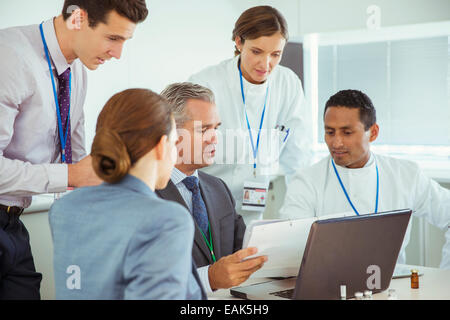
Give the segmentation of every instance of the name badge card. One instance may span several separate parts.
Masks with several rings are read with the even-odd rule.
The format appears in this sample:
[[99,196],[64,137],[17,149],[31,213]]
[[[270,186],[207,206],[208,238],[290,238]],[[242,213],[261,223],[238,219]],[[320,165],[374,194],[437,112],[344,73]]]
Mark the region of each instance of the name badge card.
[[267,195],[268,189],[267,183],[261,182],[249,181],[244,182],[243,195],[242,210],[255,211],[264,211],[266,204]]

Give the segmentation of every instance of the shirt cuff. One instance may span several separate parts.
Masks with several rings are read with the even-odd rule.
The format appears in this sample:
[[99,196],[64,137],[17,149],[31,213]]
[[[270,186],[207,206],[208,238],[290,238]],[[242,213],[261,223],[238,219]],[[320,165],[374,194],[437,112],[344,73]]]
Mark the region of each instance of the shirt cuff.
[[199,276],[207,295],[210,294],[214,293],[213,292],[210,286],[208,273],[209,271],[209,266],[210,265],[198,268],[197,267],[197,271],[199,275]]
[[68,168],[67,164],[48,164],[46,166],[48,177],[49,182],[47,188],[47,193],[58,193],[67,191],[68,183]]

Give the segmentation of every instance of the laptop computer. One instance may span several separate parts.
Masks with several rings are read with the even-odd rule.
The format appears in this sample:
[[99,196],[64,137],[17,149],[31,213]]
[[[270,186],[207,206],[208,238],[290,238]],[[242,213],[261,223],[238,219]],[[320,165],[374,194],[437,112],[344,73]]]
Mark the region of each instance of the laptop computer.
[[232,295],[245,299],[269,300],[282,299],[316,300],[340,299],[340,288],[342,284],[346,286],[347,299],[354,297],[354,293],[359,291],[370,290],[374,293],[384,291],[389,287],[411,214],[411,210],[406,209],[372,214],[323,220],[319,220],[313,223],[311,227],[297,278],[269,281],[253,285],[237,287],[230,289]]

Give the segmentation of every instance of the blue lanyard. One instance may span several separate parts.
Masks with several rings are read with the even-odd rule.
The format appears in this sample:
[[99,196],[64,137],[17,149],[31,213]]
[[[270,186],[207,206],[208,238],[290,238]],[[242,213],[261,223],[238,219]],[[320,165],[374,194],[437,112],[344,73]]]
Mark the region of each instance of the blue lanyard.
[[[345,188],[337,170],[333,159],[331,159],[332,164],[337,177],[339,182],[346,197],[349,203],[356,214],[356,215],[360,216],[359,212],[358,212],[350,199],[348,194]],[[379,212],[378,211],[379,188],[379,175],[378,166],[375,158],[376,169],[377,179],[376,202],[375,205],[375,213]]]
[[50,60],[48,48],[43,31],[42,22],[40,25],[40,31],[42,40],[44,47],[47,60],[51,77],[53,89],[55,104],[56,102],[56,107],[60,140],[62,152],[62,162],[64,163],[66,162],[65,155],[65,150],[67,141],[69,125],[70,121],[70,107],[71,85],[71,72],[69,78],[69,109],[66,121],[67,122],[65,136],[63,133],[62,122],[58,99],[55,82]]
[[269,88],[269,86],[267,86],[266,94],[265,99],[264,106],[262,114],[258,133],[256,147],[255,149],[255,146],[253,138],[246,108],[245,96],[244,92],[243,83],[243,76],[242,74],[240,62],[239,63],[240,82],[242,98],[243,101],[245,114],[252,148],[254,160],[254,175],[256,178],[256,163],[257,155],[259,147],[260,137],[262,127],[264,119],[266,107]]

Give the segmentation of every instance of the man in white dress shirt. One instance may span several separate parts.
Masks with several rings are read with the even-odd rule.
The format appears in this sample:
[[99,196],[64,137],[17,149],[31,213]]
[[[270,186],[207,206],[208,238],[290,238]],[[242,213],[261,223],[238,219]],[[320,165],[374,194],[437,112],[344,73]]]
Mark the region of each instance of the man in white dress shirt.
[[179,156],[167,188],[155,192],[163,199],[175,201],[185,206],[191,213],[195,222],[195,229],[193,249],[193,258],[206,292],[210,294],[214,290],[234,287],[247,280],[250,275],[261,267],[268,257],[263,256],[242,260],[256,253],[256,248],[241,249],[245,230],[245,224],[241,216],[236,213],[235,202],[231,193],[226,184],[221,179],[197,170],[211,165],[214,161],[216,146],[218,142],[216,132],[221,123],[214,100],[214,94],[208,88],[192,83],[176,83],[167,87],[161,94],[172,104],[174,116],[176,120],[179,138],[177,145]]
[[93,70],[113,57],[119,60],[124,42],[132,37],[137,23],[143,21],[148,13],[144,0],[123,1],[115,0],[103,1],[101,6],[94,0],[66,0],[61,15],[37,25],[23,26],[0,30],[0,161],[0,299],[39,299],[41,274],[36,273],[29,243],[29,234],[18,217],[31,203],[32,195],[65,192],[68,187],[79,187],[101,183],[92,168],[90,155],[86,158],[83,105],[85,100],[87,84],[87,74],[84,67]]
[[[309,168],[299,171],[290,183],[284,205],[280,211],[280,218],[291,218],[318,217],[340,213],[363,214],[409,208],[413,211],[413,216],[425,218],[429,223],[446,231],[447,242],[444,246],[441,267],[450,267],[450,234],[448,230],[450,223],[450,190],[444,188],[426,176],[414,162],[375,154],[370,151],[370,144],[378,138],[379,127],[376,121],[376,111],[369,97],[360,91],[352,90],[343,90],[332,96],[326,104],[324,113],[325,139],[330,155]],[[405,263],[405,249],[410,239],[410,227],[408,227],[397,263]]]

